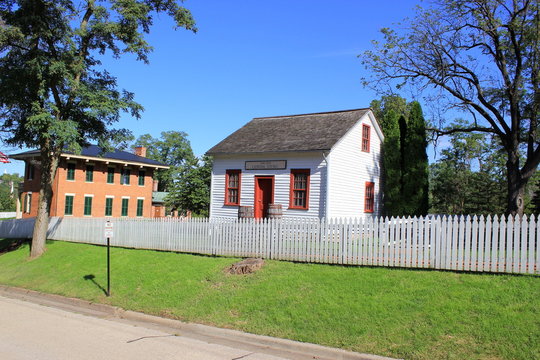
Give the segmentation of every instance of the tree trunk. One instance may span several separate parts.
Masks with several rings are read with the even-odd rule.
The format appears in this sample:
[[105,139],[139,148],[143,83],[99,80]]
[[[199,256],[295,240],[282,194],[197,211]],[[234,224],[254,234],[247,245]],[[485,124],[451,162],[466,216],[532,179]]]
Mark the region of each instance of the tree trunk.
[[508,192],[507,203],[507,213],[514,216],[517,215],[522,216],[524,212],[524,201],[525,187],[529,179],[530,178],[523,178],[519,166],[519,158],[516,154],[510,153],[508,154],[507,169]]
[[46,250],[45,246],[47,235],[51,202],[53,194],[52,186],[58,166],[59,158],[59,154],[51,152],[47,143],[43,146],[41,146],[41,174],[40,178],[41,182],[41,186],[39,196],[37,215],[35,223],[31,247],[30,257],[35,258],[41,256]]

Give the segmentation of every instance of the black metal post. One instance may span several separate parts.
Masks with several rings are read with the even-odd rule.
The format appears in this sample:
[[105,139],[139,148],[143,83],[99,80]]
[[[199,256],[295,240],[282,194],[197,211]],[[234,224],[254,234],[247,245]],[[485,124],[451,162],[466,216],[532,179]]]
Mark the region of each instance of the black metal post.
[[110,296],[111,292],[110,294],[110,239],[111,238],[107,237],[107,291],[106,295],[109,296]]

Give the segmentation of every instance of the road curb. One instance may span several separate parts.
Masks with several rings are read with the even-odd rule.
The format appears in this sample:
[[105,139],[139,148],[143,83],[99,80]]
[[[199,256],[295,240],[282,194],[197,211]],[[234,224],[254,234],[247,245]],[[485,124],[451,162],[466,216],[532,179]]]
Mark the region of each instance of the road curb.
[[235,330],[219,328],[200,324],[190,323],[160,317],[123,309],[119,307],[51,294],[26,289],[0,285],[0,296],[14,298],[64,310],[105,319],[130,323],[134,325],[147,327],[178,335],[218,344],[281,357],[298,360],[316,359],[321,360],[396,360],[391,358],[368,354],[358,353],[314,344],[247,333]]

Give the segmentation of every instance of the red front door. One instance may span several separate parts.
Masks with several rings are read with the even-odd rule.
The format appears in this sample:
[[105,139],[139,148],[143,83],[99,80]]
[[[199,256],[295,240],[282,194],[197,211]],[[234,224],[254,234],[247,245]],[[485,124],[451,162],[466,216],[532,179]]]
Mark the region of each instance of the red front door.
[[255,195],[254,214],[255,218],[262,218],[267,217],[268,210],[269,204],[273,203],[274,177],[263,177],[255,176]]

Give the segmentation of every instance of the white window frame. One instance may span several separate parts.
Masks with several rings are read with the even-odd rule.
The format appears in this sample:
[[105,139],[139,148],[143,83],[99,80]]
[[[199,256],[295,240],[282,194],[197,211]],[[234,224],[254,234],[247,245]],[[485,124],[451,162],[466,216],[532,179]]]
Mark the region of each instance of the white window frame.
[[[75,161],[68,161],[66,164],[66,181],[73,182],[77,181],[76,180],[76,172],[77,162]],[[73,175],[73,179],[68,179],[69,167],[70,164],[72,164],[75,166]]]
[[[65,193],[64,196],[64,211],[63,216],[66,217],[73,216],[74,209],[75,199],[76,194],[74,193]],[[65,205],[66,205],[65,201],[67,196],[71,196],[73,197],[72,212],[71,214],[65,214]]]
[[[94,198],[94,194],[84,194],[84,198],[85,200],[83,204],[83,216],[88,217],[92,217],[92,215],[86,215],[84,214],[85,210],[86,202],[86,198],[89,197]],[[94,207],[94,203],[92,199],[92,210]]]
[[113,199],[113,205],[114,207],[114,200],[115,196],[113,195],[106,195],[105,197],[105,201],[104,216],[107,217],[112,217],[113,212],[113,208],[111,210],[111,215],[106,215],[106,208],[107,204],[106,206],[107,199]]

